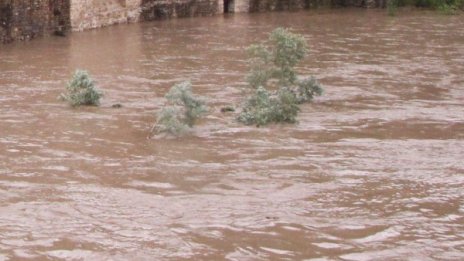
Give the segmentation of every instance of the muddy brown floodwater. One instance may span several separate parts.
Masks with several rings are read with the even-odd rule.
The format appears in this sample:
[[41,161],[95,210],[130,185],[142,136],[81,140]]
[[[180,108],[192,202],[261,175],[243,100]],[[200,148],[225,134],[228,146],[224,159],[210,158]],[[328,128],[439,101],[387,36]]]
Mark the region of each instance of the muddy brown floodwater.
[[[464,16],[443,16],[432,12],[418,11],[403,13],[393,18],[380,11],[350,10],[309,12],[222,16],[126,25],[74,34],[66,38],[51,38],[0,46],[0,259],[167,260],[191,259],[202,260],[312,260],[463,260],[464,253]],[[298,69],[304,75],[314,74],[325,86],[325,95],[302,107],[297,125],[277,125],[263,128],[247,127],[234,121],[234,114],[220,112],[220,107],[241,103],[245,89],[244,76],[247,70],[244,47],[267,37],[267,33],[279,26],[288,26],[307,37],[311,53]],[[209,98],[210,114],[191,135],[180,139],[146,139],[157,111],[163,103],[163,96],[172,85],[190,78],[196,91]],[[88,69],[106,94],[100,108],[72,108],[57,99],[76,67]],[[122,103],[122,109],[110,108],[114,103]]]

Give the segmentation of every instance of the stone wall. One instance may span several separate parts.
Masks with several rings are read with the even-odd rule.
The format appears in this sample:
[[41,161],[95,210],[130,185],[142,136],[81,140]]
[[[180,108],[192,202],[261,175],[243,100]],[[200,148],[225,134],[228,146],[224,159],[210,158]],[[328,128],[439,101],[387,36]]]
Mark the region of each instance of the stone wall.
[[351,7],[355,7],[374,8],[385,8],[388,0],[332,0],[331,6]]
[[296,10],[301,9],[305,7],[305,1],[303,0],[250,0],[249,11],[250,12],[272,11],[294,10]]
[[140,8],[141,0],[67,0],[71,2],[71,8],[70,12],[72,29],[78,31],[86,29],[95,28],[121,23],[135,22],[139,20]]
[[77,31],[105,26],[120,23],[136,22],[141,19],[146,20],[152,20],[179,17],[185,17],[214,15],[224,8],[218,5],[222,0],[0,0],[0,43],[9,42],[15,40],[25,40],[34,38],[38,36],[54,34],[62,35],[67,31],[71,29]]
[[62,35],[68,30],[81,30],[100,27],[120,23],[135,22],[141,20],[154,20],[181,17],[208,16],[225,12],[250,12],[296,10],[324,6],[384,7],[387,0],[0,0],[0,43],[9,42],[13,40],[25,40],[44,35],[55,34]]
[[34,38],[40,36],[54,33],[61,34],[70,27],[69,12],[69,0],[0,0],[0,42],[9,42],[13,40],[25,40]]
[[202,16],[210,16],[215,14],[221,12],[219,2],[218,0],[142,0],[141,11],[141,18],[144,20],[155,20],[171,18]]
[[11,36],[11,27],[13,12],[11,5],[11,3],[6,1],[0,0],[0,42],[2,43],[7,42],[10,40]]
[[71,8],[70,12],[72,29],[77,31],[111,25],[113,24],[135,22],[141,20],[155,20],[179,17],[188,17],[213,15],[219,12],[219,8],[218,4],[220,0],[67,0],[71,2]]

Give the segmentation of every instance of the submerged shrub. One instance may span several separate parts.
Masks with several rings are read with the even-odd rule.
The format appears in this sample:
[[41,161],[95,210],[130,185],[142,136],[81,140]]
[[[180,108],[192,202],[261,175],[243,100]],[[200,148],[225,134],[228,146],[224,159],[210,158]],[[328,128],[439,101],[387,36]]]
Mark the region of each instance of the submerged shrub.
[[300,109],[298,105],[296,96],[292,91],[287,88],[283,87],[278,90],[277,96],[272,103],[272,108],[273,122],[283,122],[294,123],[296,122],[296,118]]
[[249,97],[248,98],[238,118],[239,121],[247,125],[255,124],[259,126],[264,125],[268,123],[273,121],[273,105],[271,99],[271,95],[266,89],[262,87],[258,87],[254,94]]
[[238,117],[239,121],[247,125],[251,125],[255,124],[259,126],[265,125],[272,122],[285,122],[292,123],[296,122],[296,117],[300,109],[299,109],[296,96],[292,91],[286,88],[282,88],[276,93],[272,94],[263,87],[258,87],[254,94],[249,97],[244,106],[241,113]]
[[102,97],[102,93],[96,88],[94,82],[91,78],[88,72],[83,70],[76,70],[71,80],[68,84],[66,88],[66,93],[62,94],[61,97],[68,102],[73,106],[87,105],[91,105],[98,106],[100,103],[100,98]]
[[152,132],[173,134],[171,135],[179,136],[190,130],[194,125],[197,120],[206,114],[207,108],[202,98],[193,94],[191,84],[190,82],[183,82],[173,86],[165,96],[168,104],[158,112],[158,119],[152,130]]
[[298,81],[295,94],[296,94],[296,99],[299,104],[305,103],[307,102],[311,102],[312,100],[315,96],[319,96],[323,94],[323,89],[321,84],[317,81],[315,77],[311,76],[311,77],[303,79]]
[[[306,43],[303,36],[291,33],[288,29],[278,28],[270,34],[269,39],[263,43],[250,46],[248,49],[250,68],[250,72],[247,78],[249,85],[255,89],[254,93],[247,99],[243,106],[240,114],[237,119],[244,124],[261,126],[273,122],[283,122],[294,123],[300,110],[298,105],[304,103],[309,102],[317,95],[321,95],[323,91],[321,84],[313,77],[303,79],[299,80],[294,67],[303,59],[307,52]],[[273,92],[267,89],[274,87]]]
[[270,35],[268,40],[260,44],[251,45],[248,49],[248,53],[250,57],[249,61],[251,69],[247,79],[250,85],[255,88],[261,86],[266,87],[270,80],[275,79],[279,85],[285,85],[294,84],[297,78],[294,68],[296,64],[302,60],[307,52],[307,47],[306,42],[303,36],[289,32],[289,29],[281,28],[276,28]]
[[180,113],[181,113],[179,109],[175,107],[168,106],[160,110],[158,114],[158,119],[156,125],[156,131],[159,133],[167,133],[172,134],[176,136],[179,136],[185,133],[189,130],[189,126],[182,121],[181,117],[179,117]]
[[249,58],[250,69],[250,73],[247,77],[247,80],[250,86],[257,88],[260,86],[266,86],[269,79],[273,76],[274,66],[272,59],[272,53],[268,49],[268,47],[261,44],[257,45],[251,45],[247,50]]

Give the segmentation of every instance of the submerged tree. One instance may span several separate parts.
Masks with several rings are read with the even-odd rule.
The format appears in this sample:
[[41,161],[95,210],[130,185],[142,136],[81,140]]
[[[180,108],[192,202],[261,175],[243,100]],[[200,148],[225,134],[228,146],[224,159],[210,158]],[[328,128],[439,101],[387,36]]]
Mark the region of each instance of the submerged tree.
[[166,133],[179,136],[185,133],[191,129],[199,118],[205,115],[208,109],[203,99],[193,94],[191,84],[190,82],[183,82],[173,86],[165,96],[167,100],[167,104],[157,113],[158,119],[152,129],[152,133]]
[[291,91],[286,88],[282,88],[274,95],[261,86],[256,89],[255,93],[248,98],[238,118],[239,121],[245,124],[250,125],[254,124],[258,126],[261,126],[271,122],[288,122],[292,123],[296,122],[296,116],[300,110],[297,104],[296,97]]
[[248,78],[249,85],[255,88],[260,86],[267,87],[269,82],[276,79],[278,85],[283,86],[294,84],[297,79],[295,69],[294,70],[295,65],[303,59],[307,52],[307,47],[306,42],[303,36],[291,33],[288,29],[280,28],[276,28],[270,35],[268,41],[258,44],[251,45],[248,49],[249,59],[251,69]]
[[100,103],[100,99],[103,94],[95,87],[95,83],[91,78],[88,72],[83,70],[76,70],[71,80],[66,87],[66,92],[60,96],[65,100],[69,102],[71,106],[89,105],[98,106]]
[[239,121],[249,125],[255,124],[259,126],[272,122],[287,122],[294,123],[299,110],[298,104],[309,102],[317,95],[321,95],[323,90],[321,86],[314,77],[302,78],[298,78],[295,67],[305,56],[308,50],[305,39],[302,35],[291,33],[289,29],[277,28],[270,35],[268,40],[259,44],[251,45],[248,49],[250,68],[250,72],[247,78],[249,85],[256,90],[246,101],[238,118]]

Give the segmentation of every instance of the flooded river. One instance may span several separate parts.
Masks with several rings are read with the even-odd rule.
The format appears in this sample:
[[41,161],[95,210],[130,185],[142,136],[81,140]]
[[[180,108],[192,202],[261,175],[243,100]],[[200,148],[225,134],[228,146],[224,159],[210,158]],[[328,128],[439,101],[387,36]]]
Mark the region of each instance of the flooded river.
[[[73,34],[66,38],[47,38],[0,47],[0,260],[37,259],[113,260],[278,260],[463,260],[464,253],[464,16],[443,16],[432,12],[416,11],[389,18],[384,11],[347,10],[221,16],[126,25]],[[315,75],[325,85],[325,93],[311,104],[303,105],[297,125],[284,124],[261,128],[244,126],[234,121],[234,113],[220,113],[221,106],[240,104],[246,89],[244,76],[248,70],[244,48],[266,37],[277,26],[287,26],[307,37],[311,53],[298,69],[302,75]],[[164,104],[163,96],[173,84],[190,79],[197,93],[208,97],[210,112],[190,136],[179,139],[147,139],[156,111]],[[88,69],[105,94],[101,107],[72,108],[57,99],[75,68]],[[121,103],[123,108],[111,108],[114,103]]]

